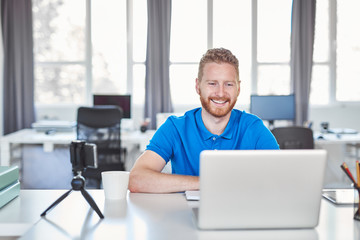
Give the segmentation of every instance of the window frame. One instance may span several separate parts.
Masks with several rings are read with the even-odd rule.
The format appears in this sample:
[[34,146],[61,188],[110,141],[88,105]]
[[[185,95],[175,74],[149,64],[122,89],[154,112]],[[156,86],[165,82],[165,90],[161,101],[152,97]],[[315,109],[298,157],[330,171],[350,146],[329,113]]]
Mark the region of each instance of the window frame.
[[337,29],[337,7],[340,2],[339,0],[327,0],[329,7],[328,11],[329,29],[329,37],[328,35],[329,47],[328,51],[329,53],[329,59],[326,61],[313,61],[313,66],[326,66],[329,70],[329,79],[327,80],[329,84],[329,88],[327,90],[329,94],[329,98],[326,104],[322,104],[310,103],[310,106],[316,108],[336,106],[360,106],[360,101],[341,101],[336,99],[337,77]]
[[[258,39],[257,33],[258,19],[258,0],[252,0],[251,3],[251,36],[252,40],[251,53],[251,83],[250,94],[257,94],[258,90],[258,75],[259,67],[272,65],[276,66],[283,65],[290,67],[290,60],[287,62],[279,62],[271,61],[273,62],[258,61],[257,57],[258,49],[258,43],[257,45]],[[213,48],[213,11],[214,7],[213,0],[207,0],[207,48]],[[181,65],[198,64],[198,62],[186,62],[170,61],[170,65]],[[182,108],[186,107],[179,104],[178,106],[175,102],[174,106],[176,109],[179,105]],[[291,76],[289,74],[289,81]]]
[[[329,0],[329,49],[329,61],[315,62],[312,65],[321,65],[329,67],[329,94],[328,105],[360,105],[360,101],[338,101],[336,98],[336,63],[337,57],[336,55],[337,9],[338,0]],[[86,90],[85,104],[91,105],[92,101],[92,67],[91,32],[91,0],[84,0],[86,3],[86,21],[85,25],[86,35],[85,41],[86,47],[85,57],[84,61],[41,62],[36,62],[37,65],[76,64],[85,64],[86,79],[85,80]],[[260,66],[267,65],[290,65],[290,62],[261,62],[257,60],[257,35],[258,13],[257,9],[258,1],[254,0],[251,3],[251,10],[252,14],[251,21],[252,27],[251,66],[251,94],[256,94],[258,89],[257,88],[258,70]],[[134,61],[133,56],[133,0],[126,0],[127,24],[126,22],[127,40],[127,77],[126,79],[127,83],[126,92],[132,94],[134,89],[133,72],[133,67],[138,64],[145,65],[145,61]],[[213,48],[213,0],[207,0],[207,48]],[[169,65],[179,65],[198,64],[198,62],[180,62],[170,61]],[[324,104],[314,104],[310,103],[311,106],[324,106]],[[60,105],[64,106],[68,104],[53,104],[52,106]],[[44,105],[40,103],[35,103],[38,106]]]
[[[40,62],[36,61],[34,65],[42,66],[51,65],[80,65],[84,66],[85,70],[85,101],[82,105],[92,105],[92,98],[93,90],[92,86],[93,81],[92,64],[92,56],[92,25],[91,18],[92,0],[84,0],[86,8],[85,9],[85,50],[84,57],[83,61],[42,61]],[[133,0],[126,0],[126,21],[127,43],[127,62],[126,93],[131,94],[133,93],[133,66],[137,64],[141,64],[145,65],[145,61],[140,62],[133,60]],[[68,103],[61,103],[57,104],[49,104],[52,106],[71,106],[74,104]],[[40,107],[45,106],[50,106],[46,104],[35,102],[35,105]]]

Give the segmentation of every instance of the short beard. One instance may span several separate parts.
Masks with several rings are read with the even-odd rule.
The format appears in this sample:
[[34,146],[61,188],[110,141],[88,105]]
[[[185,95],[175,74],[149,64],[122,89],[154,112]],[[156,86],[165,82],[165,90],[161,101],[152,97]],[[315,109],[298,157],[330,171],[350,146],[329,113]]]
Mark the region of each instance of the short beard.
[[210,105],[211,104],[210,101],[212,101],[208,98],[209,99],[204,99],[200,92],[200,100],[203,108],[210,114],[215,117],[220,118],[224,117],[230,112],[231,112],[234,107],[236,103],[236,100],[229,105],[230,106],[225,109],[217,109],[213,110]]

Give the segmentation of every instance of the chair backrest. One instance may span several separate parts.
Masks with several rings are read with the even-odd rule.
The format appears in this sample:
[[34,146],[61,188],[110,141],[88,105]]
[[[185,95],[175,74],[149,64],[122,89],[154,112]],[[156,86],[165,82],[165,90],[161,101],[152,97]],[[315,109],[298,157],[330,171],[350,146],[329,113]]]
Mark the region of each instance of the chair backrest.
[[79,107],[78,109],[77,118],[77,122],[89,127],[98,128],[113,126],[114,125],[120,123],[120,122],[122,118],[122,110],[120,107],[111,105],[105,105],[107,106],[85,107]]
[[273,128],[272,132],[276,139],[279,145],[280,149],[312,149],[314,148],[314,144],[313,131],[309,128],[297,126],[293,126],[295,127],[285,127]]
[[120,107],[116,106],[97,106],[95,107],[79,107],[77,115],[77,139],[84,140],[89,143],[93,143],[97,145],[97,149],[98,169],[87,168],[83,174],[86,178],[91,178],[101,180],[101,171],[120,170],[124,170],[124,164],[121,155],[121,125],[122,111]]

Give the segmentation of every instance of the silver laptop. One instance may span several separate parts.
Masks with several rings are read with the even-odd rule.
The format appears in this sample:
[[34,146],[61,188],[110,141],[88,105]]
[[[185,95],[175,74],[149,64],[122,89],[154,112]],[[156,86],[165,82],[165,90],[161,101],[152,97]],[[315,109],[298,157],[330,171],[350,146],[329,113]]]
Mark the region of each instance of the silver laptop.
[[199,209],[195,212],[197,219],[197,224],[200,229],[273,229],[296,228],[315,228],[318,224],[326,159],[326,150],[215,150],[213,151],[203,151],[200,156],[200,196]]

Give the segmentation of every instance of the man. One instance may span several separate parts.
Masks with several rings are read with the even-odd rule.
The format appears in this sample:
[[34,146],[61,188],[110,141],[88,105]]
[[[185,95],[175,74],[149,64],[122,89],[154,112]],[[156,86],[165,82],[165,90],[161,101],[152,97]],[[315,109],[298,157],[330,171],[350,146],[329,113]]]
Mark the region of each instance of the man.
[[[210,49],[202,58],[199,65],[198,76],[196,80],[196,90],[200,97],[202,108],[197,108],[189,111],[180,117],[171,116],[157,131],[147,147],[146,151],[139,157],[130,173],[129,188],[131,192],[146,192],[159,193],[176,192],[199,189],[199,156],[201,151],[212,149],[224,150],[231,149],[279,149],[275,138],[258,117],[233,108],[240,92],[240,86],[238,60],[229,50],[220,48],[218,49]],[[171,161],[172,174],[160,173],[168,161]]]

